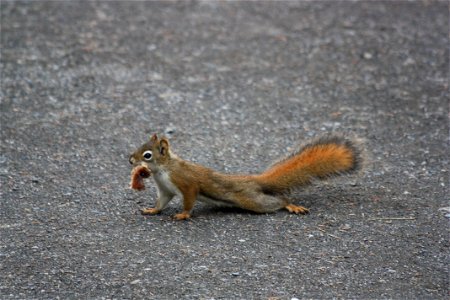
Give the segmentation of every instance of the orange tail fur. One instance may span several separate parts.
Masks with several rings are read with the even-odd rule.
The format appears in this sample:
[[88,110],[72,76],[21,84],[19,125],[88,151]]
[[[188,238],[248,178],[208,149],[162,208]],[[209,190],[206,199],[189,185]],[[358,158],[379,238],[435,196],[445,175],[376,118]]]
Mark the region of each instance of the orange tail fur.
[[297,151],[277,162],[260,175],[257,176],[257,180],[262,187],[265,193],[274,194],[287,192],[290,190],[309,184],[315,179],[325,179],[339,175],[355,173],[362,169],[363,161],[363,151],[358,141],[335,135],[330,135],[318,139],[302,147]]

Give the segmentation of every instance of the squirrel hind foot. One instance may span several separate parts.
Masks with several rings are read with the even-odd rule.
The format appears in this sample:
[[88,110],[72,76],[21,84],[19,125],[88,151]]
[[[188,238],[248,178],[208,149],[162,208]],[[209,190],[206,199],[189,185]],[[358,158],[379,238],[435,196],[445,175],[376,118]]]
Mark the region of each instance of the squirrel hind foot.
[[309,213],[309,209],[302,206],[298,206],[293,204],[289,204],[285,206],[285,210],[286,208],[290,213],[301,214],[305,214]]

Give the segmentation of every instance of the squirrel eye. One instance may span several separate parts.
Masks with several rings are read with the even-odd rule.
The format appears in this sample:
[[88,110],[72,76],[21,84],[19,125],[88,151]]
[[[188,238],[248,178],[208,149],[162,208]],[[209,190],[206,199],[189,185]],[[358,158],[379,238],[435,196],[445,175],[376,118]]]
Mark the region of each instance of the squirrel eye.
[[148,151],[150,150],[146,151],[143,153],[143,156],[146,161],[147,160],[151,160],[152,156],[152,151]]

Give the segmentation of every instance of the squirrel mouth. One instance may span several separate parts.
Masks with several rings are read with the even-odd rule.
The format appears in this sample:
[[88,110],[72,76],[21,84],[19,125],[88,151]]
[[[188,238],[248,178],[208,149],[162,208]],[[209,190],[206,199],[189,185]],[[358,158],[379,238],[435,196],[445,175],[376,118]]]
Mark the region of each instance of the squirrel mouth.
[[144,178],[147,178],[151,176],[151,171],[148,169],[144,169],[146,170],[141,170],[139,173],[140,176]]

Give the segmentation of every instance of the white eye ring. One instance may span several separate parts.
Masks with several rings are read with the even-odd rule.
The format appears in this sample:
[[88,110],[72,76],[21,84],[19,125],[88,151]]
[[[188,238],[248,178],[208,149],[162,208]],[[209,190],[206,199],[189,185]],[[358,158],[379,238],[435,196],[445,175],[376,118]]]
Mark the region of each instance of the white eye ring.
[[152,156],[152,151],[148,150],[144,152],[143,155],[144,160],[149,161],[151,160],[153,155]]

